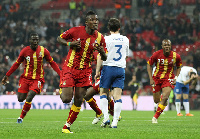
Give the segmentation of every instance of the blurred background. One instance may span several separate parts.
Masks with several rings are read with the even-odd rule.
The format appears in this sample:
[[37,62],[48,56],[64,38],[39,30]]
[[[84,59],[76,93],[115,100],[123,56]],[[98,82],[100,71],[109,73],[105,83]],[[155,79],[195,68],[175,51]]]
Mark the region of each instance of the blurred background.
[[[23,47],[29,45],[28,39],[31,32],[37,32],[40,36],[40,40],[39,45],[42,45],[50,51],[51,55],[61,68],[66,56],[68,52],[68,48],[57,43],[56,38],[64,31],[75,26],[84,25],[85,14],[90,10],[95,11],[99,17],[99,31],[104,35],[110,34],[108,33],[107,24],[110,17],[115,17],[121,20],[121,33],[129,38],[130,42],[130,53],[127,61],[125,87],[123,91],[123,95],[131,95],[131,86],[127,84],[132,80],[132,76],[136,75],[136,80],[140,85],[139,96],[152,96],[152,90],[149,81],[146,65],[147,60],[152,54],[154,52],[161,49],[161,41],[165,38],[169,38],[172,42],[172,50],[180,54],[183,61],[183,65],[194,67],[200,76],[200,0],[0,0],[0,77],[1,80],[16,60],[20,52]],[[41,95],[59,95],[59,78],[56,73],[52,70],[49,64],[45,63],[44,67],[45,71],[45,84],[41,93]],[[23,72],[23,66],[21,65],[9,78],[10,83],[4,86],[0,83],[0,94],[9,95],[17,93],[19,77]],[[195,85],[190,85],[190,105],[191,109],[200,109],[200,77]],[[95,72],[96,64],[94,61],[92,65]],[[174,102],[174,95],[172,99],[172,105]]]

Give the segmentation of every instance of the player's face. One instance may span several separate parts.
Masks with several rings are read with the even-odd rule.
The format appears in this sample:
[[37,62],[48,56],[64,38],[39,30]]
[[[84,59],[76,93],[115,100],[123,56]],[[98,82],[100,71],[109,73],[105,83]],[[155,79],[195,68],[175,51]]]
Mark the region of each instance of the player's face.
[[85,26],[89,26],[87,27],[93,30],[97,30],[98,28],[98,22],[99,24],[98,16],[96,15],[91,15],[87,17],[87,20],[85,24],[87,25]]
[[169,53],[171,50],[171,41],[169,40],[163,40],[162,42],[162,46],[164,53]]
[[39,36],[31,36],[30,40],[31,46],[33,49],[37,48],[39,41]]

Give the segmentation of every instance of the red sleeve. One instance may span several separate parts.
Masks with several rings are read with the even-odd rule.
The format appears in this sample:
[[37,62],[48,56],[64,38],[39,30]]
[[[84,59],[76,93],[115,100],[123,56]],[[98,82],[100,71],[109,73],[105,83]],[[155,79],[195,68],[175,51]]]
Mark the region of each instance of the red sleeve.
[[44,49],[44,56],[47,62],[48,61],[49,62],[51,66],[54,70],[54,72],[55,70],[60,77],[60,71],[59,66],[55,63],[57,62],[54,62],[52,57],[51,56],[49,52],[45,47]]
[[26,48],[22,49],[22,50],[19,55],[17,60],[16,61],[9,70],[6,74],[8,76],[10,76],[19,66],[24,60],[25,59],[24,54],[26,50]]
[[15,62],[10,69],[6,74],[8,76],[9,76],[19,67],[20,63]]
[[53,62],[50,62],[51,67],[54,69],[54,72],[55,70],[60,77],[60,69],[58,65],[57,66],[56,62],[52,61]]
[[73,30],[73,28],[70,29],[62,33],[60,36],[62,39],[68,40],[73,38],[71,34],[72,34]]
[[100,45],[104,47],[104,50],[107,55],[108,52],[106,46],[105,39],[103,35],[101,34],[102,35],[102,39],[101,40]]
[[153,54],[149,59],[147,62],[149,65],[153,65],[156,61],[157,53],[153,53]]
[[182,62],[181,58],[179,54],[177,54],[176,63],[177,68],[178,67],[182,66]]
[[17,60],[15,61],[20,64],[24,61],[25,57],[24,55],[26,51],[26,47],[23,49],[22,49],[19,55]]
[[53,58],[51,56],[49,51],[45,48],[44,49],[44,56],[47,62],[52,62],[53,60]]

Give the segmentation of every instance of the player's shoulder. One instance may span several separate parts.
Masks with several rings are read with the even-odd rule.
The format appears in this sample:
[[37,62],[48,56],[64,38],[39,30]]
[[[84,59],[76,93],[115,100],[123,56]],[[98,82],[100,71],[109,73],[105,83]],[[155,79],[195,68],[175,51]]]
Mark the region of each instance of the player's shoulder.
[[122,35],[120,36],[124,36],[123,37],[125,41],[129,41],[129,38],[126,36]]
[[153,52],[153,55],[159,55],[164,52],[163,51],[162,49],[160,50],[156,50],[158,51]]
[[176,57],[181,58],[180,54],[179,54],[176,52],[172,51],[172,54],[176,54]]
[[31,49],[30,46],[27,46],[23,47],[21,51],[26,51]]
[[96,32],[94,32],[98,35],[101,35],[101,37],[105,38],[105,36],[103,34],[96,30]]
[[79,31],[79,32],[83,30],[85,30],[85,26],[75,26],[77,27],[73,27],[68,30],[71,31]]

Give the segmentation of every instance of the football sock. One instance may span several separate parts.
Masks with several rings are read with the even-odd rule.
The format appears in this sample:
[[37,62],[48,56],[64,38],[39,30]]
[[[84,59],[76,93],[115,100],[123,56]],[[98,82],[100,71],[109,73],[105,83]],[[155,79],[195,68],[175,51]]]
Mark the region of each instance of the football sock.
[[29,110],[30,110],[31,106],[31,102],[25,102],[21,113],[20,118],[22,118],[23,119],[26,115]]
[[117,125],[118,120],[121,112],[122,106],[122,100],[120,99],[118,100],[116,100],[114,104],[114,112],[113,121],[113,125]]
[[92,98],[88,101],[87,102],[90,106],[96,113],[98,115],[100,115],[102,112],[97,105],[96,100],[93,98]]
[[67,121],[67,123],[71,125],[72,123],[73,125],[73,123],[76,119],[78,114],[79,114],[81,107],[78,107],[73,104],[70,110],[69,115]]
[[114,102],[112,98],[109,102],[108,107],[108,109],[111,115],[113,116],[114,114]]
[[175,102],[177,114],[181,113],[180,108],[181,108],[181,104],[180,99],[176,99]]
[[156,112],[154,116],[157,120],[158,118],[165,108],[167,106],[165,106],[161,104],[159,104]]
[[189,112],[189,103],[188,99],[183,99],[183,104],[185,109],[185,113],[188,114]]
[[158,107],[158,104],[156,103],[154,103],[154,113],[155,113]]
[[108,119],[109,118],[108,111],[108,103],[107,96],[106,95],[102,95],[101,97],[100,95],[100,107],[104,115],[104,119]]

